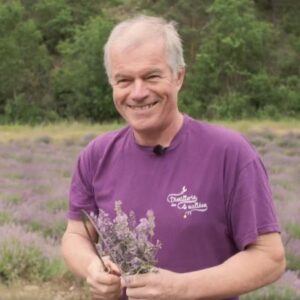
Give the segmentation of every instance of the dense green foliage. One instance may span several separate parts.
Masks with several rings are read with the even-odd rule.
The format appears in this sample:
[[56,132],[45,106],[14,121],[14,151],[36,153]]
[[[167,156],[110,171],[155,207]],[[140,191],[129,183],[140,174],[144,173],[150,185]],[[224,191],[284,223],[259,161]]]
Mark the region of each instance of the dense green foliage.
[[112,25],[102,17],[100,16],[91,19],[84,25],[76,30],[73,39],[61,43],[58,47],[63,59],[64,64],[53,73],[57,111],[63,117],[73,116],[77,118],[89,119],[93,121],[106,120],[115,117],[116,113],[111,100],[111,92],[110,87],[106,79],[106,76],[102,60],[103,52],[99,45],[103,45],[107,38]]
[[13,239],[1,244],[0,265],[0,280],[3,282],[9,282],[21,278],[28,280],[46,280],[50,279],[55,276],[59,275],[64,271],[62,262],[58,260],[50,260],[44,255],[42,250],[35,246],[26,246],[22,245],[20,241],[14,240]]
[[300,26],[298,19],[300,12],[300,2],[296,0],[205,0],[201,1],[185,0],[121,0],[107,1],[88,0],[84,1],[58,0],[0,0],[0,121],[7,122],[33,123],[61,119],[91,120],[100,122],[118,117],[112,103],[111,92],[103,66],[103,46],[113,24],[131,15],[141,13],[160,15],[178,22],[178,27],[183,39],[187,66],[187,76],[180,100],[182,110],[196,117],[215,118],[269,117],[278,118],[285,116],[299,117],[300,113],[300,58]]

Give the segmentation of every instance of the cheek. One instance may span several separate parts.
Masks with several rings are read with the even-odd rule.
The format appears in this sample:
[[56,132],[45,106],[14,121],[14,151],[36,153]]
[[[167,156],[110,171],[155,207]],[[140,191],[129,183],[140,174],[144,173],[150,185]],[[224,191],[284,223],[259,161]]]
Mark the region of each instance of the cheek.
[[113,89],[113,94],[112,92],[113,100],[115,104],[116,105],[120,104],[127,98],[128,92],[126,89]]
[[116,107],[118,104],[119,104],[122,98],[122,96],[120,92],[118,91],[113,91],[112,98],[113,96],[113,101]]
[[176,98],[177,92],[172,89],[166,89],[168,88],[164,89],[162,93],[161,93],[166,100],[167,104],[170,105],[174,105],[175,101],[176,103]]

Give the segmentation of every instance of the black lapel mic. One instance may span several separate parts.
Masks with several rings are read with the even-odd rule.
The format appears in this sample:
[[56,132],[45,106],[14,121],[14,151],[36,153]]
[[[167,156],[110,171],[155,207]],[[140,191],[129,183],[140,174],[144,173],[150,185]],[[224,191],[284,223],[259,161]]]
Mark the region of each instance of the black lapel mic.
[[162,156],[166,151],[168,147],[164,147],[161,145],[157,145],[153,147],[153,152],[158,156]]

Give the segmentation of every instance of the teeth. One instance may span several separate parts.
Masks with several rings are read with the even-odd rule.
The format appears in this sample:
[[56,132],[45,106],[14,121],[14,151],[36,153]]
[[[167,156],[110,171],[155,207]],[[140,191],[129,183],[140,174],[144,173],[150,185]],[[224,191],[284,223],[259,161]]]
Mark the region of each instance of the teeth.
[[157,103],[153,103],[151,104],[140,106],[131,106],[129,105],[130,108],[136,110],[144,110],[149,109],[155,105]]

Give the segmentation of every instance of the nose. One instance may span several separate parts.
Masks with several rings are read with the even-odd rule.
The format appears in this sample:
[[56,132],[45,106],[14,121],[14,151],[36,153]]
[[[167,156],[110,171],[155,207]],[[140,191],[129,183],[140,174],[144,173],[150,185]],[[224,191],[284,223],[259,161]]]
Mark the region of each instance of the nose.
[[136,80],[135,80],[132,86],[131,95],[131,99],[134,101],[141,101],[148,97],[149,93],[149,91],[146,84],[143,80],[139,79],[138,79]]

